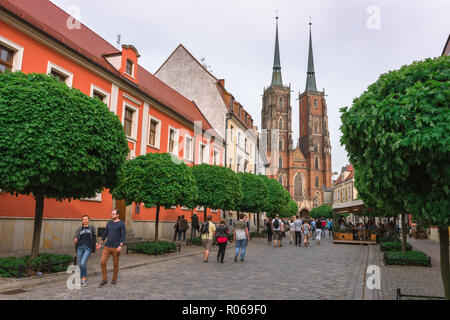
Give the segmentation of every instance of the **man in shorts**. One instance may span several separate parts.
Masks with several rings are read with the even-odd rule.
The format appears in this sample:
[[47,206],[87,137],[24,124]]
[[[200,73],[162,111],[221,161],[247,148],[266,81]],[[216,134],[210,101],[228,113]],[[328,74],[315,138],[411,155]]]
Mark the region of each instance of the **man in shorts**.
[[282,247],[282,233],[284,225],[284,224],[280,218],[279,220],[279,216],[280,215],[276,214],[275,219],[272,220],[272,227],[273,233],[274,247]]
[[[212,218],[211,214],[207,217],[207,221],[202,224],[201,232],[201,236],[202,242],[204,249],[204,262],[208,264],[208,259],[212,245],[213,245],[213,237],[215,233],[216,229],[215,225],[211,222]],[[205,229],[203,225],[203,224],[208,225]]]

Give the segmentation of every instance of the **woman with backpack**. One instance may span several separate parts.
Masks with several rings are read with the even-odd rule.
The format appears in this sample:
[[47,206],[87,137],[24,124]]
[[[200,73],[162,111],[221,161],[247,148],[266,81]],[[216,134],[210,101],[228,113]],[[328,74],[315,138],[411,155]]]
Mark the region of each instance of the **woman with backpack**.
[[219,264],[219,259],[221,263],[224,263],[224,259],[226,247],[227,246],[229,230],[227,226],[226,227],[226,222],[225,220],[221,220],[219,226],[216,227],[215,235],[217,242],[219,248],[217,256],[217,261]]
[[74,238],[75,248],[77,255],[77,259],[78,265],[80,269],[81,281],[82,286],[87,286],[87,268],[86,264],[91,254],[95,252],[97,243],[96,238],[96,232],[95,227],[89,224],[89,216],[85,214],[82,218],[82,226],[77,230]]

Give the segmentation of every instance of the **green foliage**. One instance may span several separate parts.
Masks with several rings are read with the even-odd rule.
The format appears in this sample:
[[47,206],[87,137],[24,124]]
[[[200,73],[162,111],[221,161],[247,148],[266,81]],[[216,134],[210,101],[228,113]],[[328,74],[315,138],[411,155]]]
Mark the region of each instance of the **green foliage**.
[[431,263],[427,255],[420,251],[416,251],[412,250],[405,253],[401,251],[389,251],[385,252],[384,256],[384,260],[386,265],[402,265],[406,266],[410,265],[427,266],[431,267]]
[[[73,261],[73,257],[69,255],[62,254],[50,254],[46,253],[38,256],[37,258],[30,260],[30,256],[19,257],[19,258],[14,257],[0,258],[0,277],[14,277],[18,276],[19,266],[22,265],[25,269],[28,264],[30,265],[30,270],[34,272],[41,271],[46,273],[49,271],[52,273],[66,271],[68,267]],[[52,266],[48,266],[49,263]],[[24,276],[25,274],[21,275]]]
[[243,194],[240,181],[236,173],[229,168],[205,164],[200,164],[191,168],[198,188],[198,197],[196,200],[196,205],[204,206],[204,208],[230,210],[236,210],[243,197]]
[[44,192],[45,197],[59,200],[92,197],[105,188],[113,188],[117,182],[117,173],[129,151],[123,127],[118,117],[113,114],[103,102],[87,96],[77,89],[71,89],[65,84],[43,74],[26,74],[15,72],[0,75],[0,188],[11,194],[35,194]]
[[284,206],[280,212],[280,217],[290,217],[295,216],[298,212],[298,207],[297,203],[290,198],[290,194],[289,196],[289,200],[285,206]]
[[112,192],[114,197],[118,199],[125,199],[127,204],[134,202],[140,202],[147,208],[158,206],[163,206],[167,208],[173,206],[189,204],[193,202],[197,194],[197,189],[191,169],[183,162],[173,158],[169,153],[148,153],[126,162],[123,167],[121,174],[120,184]]
[[240,181],[243,195],[242,199],[239,204],[236,208],[237,211],[248,212],[259,212],[264,211],[264,204],[268,195],[268,190],[266,185],[264,181],[258,176],[253,174],[245,173],[238,173],[237,175]]
[[197,237],[197,238],[190,239],[189,242],[190,245],[200,246],[202,245],[202,241],[201,237]]
[[396,213],[407,212],[420,217],[429,224],[447,228],[450,224],[449,192],[450,170],[450,110],[450,56],[444,56],[413,63],[398,70],[384,74],[359,97],[354,99],[352,108],[341,108],[342,134],[341,142],[345,147],[355,170],[355,184],[360,196],[367,205]]
[[175,252],[177,249],[177,245],[173,242],[162,241],[158,242],[143,242],[131,244],[128,249],[132,252],[135,253],[141,253],[149,255],[162,255],[160,254]]
[[[401,251],[402,249],[402,243],[398,241],[391,241],[389,242],[381,242],[380,245],[380,250],[383,251]],[[407,250],[412,250],[412,246],[408,243],[406,244]]]
[[277,213],[281,217],[285,217],[290,216],[286,207],[291,199],[289,192],[285,189],[283,187],[277,180],[268,178],[267,176],[261,175],[260,176],[266,184],[269,192],[269,194],[264,205],[264,210],[269,218],[273,218]]
[[310,214],[312,218],[333,218],[333,211],[331,205],[322,205],[318,207],[312,209]]

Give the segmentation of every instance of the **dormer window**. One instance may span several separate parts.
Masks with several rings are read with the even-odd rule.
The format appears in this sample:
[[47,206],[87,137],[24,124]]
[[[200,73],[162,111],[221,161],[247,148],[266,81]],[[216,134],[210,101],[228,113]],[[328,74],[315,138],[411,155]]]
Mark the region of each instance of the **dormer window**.
[[125,71],[129,76],[133,76],[133,62],[131,60],[127,59],[126,66],[126,71]]

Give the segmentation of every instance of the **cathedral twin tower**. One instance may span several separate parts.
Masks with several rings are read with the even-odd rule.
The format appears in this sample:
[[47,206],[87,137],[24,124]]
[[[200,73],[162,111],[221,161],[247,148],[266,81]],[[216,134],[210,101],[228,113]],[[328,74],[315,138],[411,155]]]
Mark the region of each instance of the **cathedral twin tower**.
[[306,86],[305,91],[299,94],[299,137],[296,149],[293,148],[292,131],[292,109],[290,103],[291,87],[283,85],[281,72],[280,55],[278,35],[278,18],[277,16],[274,61],[271,85],[264,90],[262,105],[262,127],[267,133],[267,153],[272,171],[268,173],[269,177],[276,179],[290,192],[292,198],[298,205],[301,216],[308,216],[311,209],[324,203],[324,188],[331,188],[332,171],[331,164],[331,150],[328,126],[327,108],[324,91],[317,91],[314,68],[311,33],[311,22],[310,25],[309,49]]

